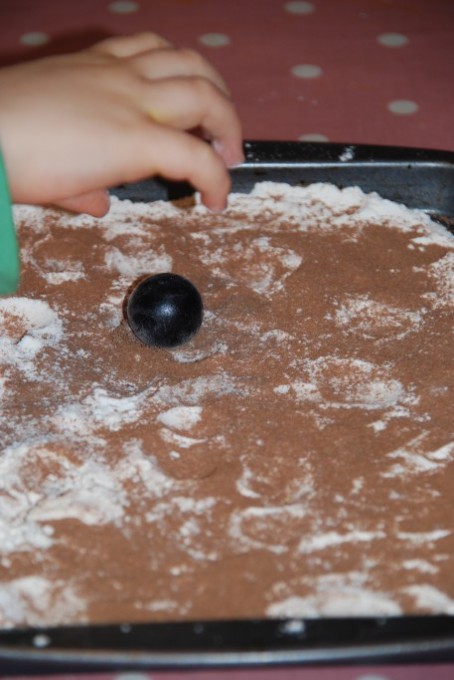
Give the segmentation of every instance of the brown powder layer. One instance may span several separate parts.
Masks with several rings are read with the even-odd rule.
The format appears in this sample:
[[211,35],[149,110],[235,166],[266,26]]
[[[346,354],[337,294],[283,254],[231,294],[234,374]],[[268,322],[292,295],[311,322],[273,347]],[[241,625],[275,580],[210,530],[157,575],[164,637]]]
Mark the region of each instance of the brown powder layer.
[[[140,219],[146,234],[106,234],[100,221],[85,227],[49,210],[42,228],[29,227],[24,219],[20,229],[24,260],[20,297],[44,300],[63,322],[63,339],[43,345],[33,358],[34,375],[13,364],[4,371],[1,430],[2,450],[21,462],[1,496],[27,508],[27,522],[48,534],[42,546],[24,541],[3,555],[0,572],[3,625],[234,618],[274,616],[378,615],[454,611],[454,536],[450,509],[454,476],[452,437],[453,411],[452,302],[436,275],[450,248],[436,243],[414,247],[421,225],[407,231],[377,222],[301,230],[296,222],[272,213],[243,229],[225,228],[228,216],[210,217],[184,209],[180,223],[167,216]],[[170,257],[172,270],[189,278],[200,290],[206,307],[203,328],[189,344],[171,352],[144,347],[135,339],[121,313],[124,296],[135,278],[105,263],[111,248],[133,260],[151,252]],[[12,313],[2,331],[18,344],[28,331]],[[81,262],[85,274],[55,284],[42,273],[77,272]],[[243,207],[232,214],[236,224],[249,223]]]

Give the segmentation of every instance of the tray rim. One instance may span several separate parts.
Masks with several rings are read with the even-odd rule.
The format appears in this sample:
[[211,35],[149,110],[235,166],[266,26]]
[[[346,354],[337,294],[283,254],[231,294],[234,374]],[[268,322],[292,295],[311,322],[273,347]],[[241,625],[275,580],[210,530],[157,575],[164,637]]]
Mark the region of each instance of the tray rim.
[[[233,192],[248,192],[253,182],[273,179],[269,174],[280,169],[293,177],[296,184],[306,185],[312,182],[330,182],[339,186],[360,186],[367,193],[374,191],[371,180],[378,184],[375,191],[384,197],[423,211],[431,215],[435,214],[450,218],[454,217],[454,151],[411,147],[343,143],[266,140],[244,140],[245,162],[230,170]],[[109,191],[112,195],[135,202],[179,199],[193,194],[195,189],[186,182],[172,182],[156,176],[137,182],[115,186]],[[412,186],[412,191],[401,182],[397,183],[388,180],[385,187],[384,179],[388,172],[401,174]],[[427,180],[432,170],[436,173],[437,185],[426,187]],[[298,169],[304,174],[304,180],[297,177]],[[440,203],[440,189],[443,197]],[[418,182],[423,188],[420,192]],[[326,179],[322,176],[326,170]],[[245,182],[249,187],[244,189]]]
[[[411,663],[422,662],[439,663],[454,662],[454,615],[432,616],[422,616],[343,618],[244,620],[232,621],[147,623],[127,625],[64,626],[51,628],[32,628],[0,632],[0,672],[6,664],[12,665],[13,672],[41,672],[43,665],[54,672],[61,670],[74,672],[128,669],[170,669],[272,667],[282,665],[310,665],[325,666],[343,663],[356,664]],[[264,625],[273,635],[289,622],[300,624],[301,633],[294,636],[281,635],[278,646],[274,648],[267,645],[265,640],[253,647],[258,628]],[[192,649],[178,633],[188,633],[192,627],[193,637],[202,626],[206,629],[214,628],[210,640],[199,649]],[[233,632],[236,625],[244,632],[249,626],[253,633],[252,640],[244,639],[239,642],[227,640],[226,648],[219,642],[217,646],[212,641],[227,631]],[[135,632],[153,642],[153,633],[164,629],[168,637],[164,645],[133,644]],[[344,639],[337,644],[330,640],[326,645],[322,635],[329,626],[330,638],[337,628],[344,633]],[[350,625],[353,638],[356,632],[360,638],[350,643],[345,631]],[[178,649],[168,645],[173,633],[179,641]],[[90,636],[97,636],[101,639],[95,644],[88,644]],[[126,644],[122,647],[119,643],[122,633]],[[53,636],[57,637],[56,645],[51,643]],[[105,640],[115,643],[109,647]],[[386,627],[392,628],[387,634]]]
[[[257,163],[264,164],[280,164],[287,159],[294,165],[305,165],[317,160],[326,164],[353,165],[365,162],[375,164],[380,162],[393,163],[429,163],[454,165],[454,151],[419,147],[355,143],[351,142],[314,142],[279,140],[244,140],[245,163],[233,169],[233,172],[245,167],[254,167]],[[301,158],[296,157],[301,154]]]

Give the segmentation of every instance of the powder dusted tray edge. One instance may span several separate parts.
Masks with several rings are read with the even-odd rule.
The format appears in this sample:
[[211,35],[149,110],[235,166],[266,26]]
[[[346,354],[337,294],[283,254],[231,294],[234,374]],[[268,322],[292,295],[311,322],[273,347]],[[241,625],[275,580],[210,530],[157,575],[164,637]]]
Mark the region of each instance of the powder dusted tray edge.
[[[420,209],[440,218],[454,219],[454,152],[403,147],[344,144],[268,141],[245,141],[245,163],[232,171],[232,191],[248,193],[259,181],[273,181],[305,186],[312,183],[321,182],[331,183],[340,187],[358,186],[365,192],[376,192],[384,198],[405,204],[409,208]],[[148,180],[112,189],[112,193],[120,198],[135,201],[144,201],[179,198],[191,193],[191,187],[184,183],[170,183],[159,180]]]
[[[6,672],[37,671],[44,666],[55,669],[120,668],[226,665],[262,665],[282,663],[334,663],[342,661],[426,660],[443,661],[454,658],[453,616],[401,617],[387,619],[334,619],[275,621],[270,620],[151,624],[115,626],[87,626],[66,628],[5,631],[0,634],[0,668]],[[454,217],[454,153],[447,152],[350,145],[320,145],[274,142],[251,142],[246,144],[247,162],[233,172],[233,190],[248,192],[257,181],[267,180],[305,185],[314,182],[330,182],[342,187],[356,184],[366,191],[376,191],[384,197],[424,210],[444,221]],[[184,195],[188,187],[151,181],[117,189],[113,192],[123,199],[146,200]],[[281,643],[284,636],[290,643]],[[379,631],[387,631],[382,638]]]

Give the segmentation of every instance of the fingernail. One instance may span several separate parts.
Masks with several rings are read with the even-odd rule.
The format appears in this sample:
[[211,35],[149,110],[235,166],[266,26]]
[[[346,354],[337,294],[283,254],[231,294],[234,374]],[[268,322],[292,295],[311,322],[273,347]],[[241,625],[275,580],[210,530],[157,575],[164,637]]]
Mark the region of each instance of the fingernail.
[[232,160],[228,159],[227,164],[228,168],[232,169],[239,166],[244,163],[245,159],[244,153],[240,152],[242,153],[236,154],[234,155]]
[[202,201],[206,208],[211,212],[215,214],[221,213],[222,212],[226,209],[227,205],[227,199],[226,199],[221,202],[217,201],[213,201],[205,200],[202,196]]
[[235,146],[234,148],[226,146],[217,140],[213,141],[213,146],[215,150],[223,159],[227,166],[227,167],[232,168],[236,167],[242,164],[245,159],[244,154],[241,147],[239,148]]
[[206,206],[211,213],[215,214],[219,214],[223,212],[226,209],[227,205],[228,204],[224,204],[221,206],[222,205],[212,206]]

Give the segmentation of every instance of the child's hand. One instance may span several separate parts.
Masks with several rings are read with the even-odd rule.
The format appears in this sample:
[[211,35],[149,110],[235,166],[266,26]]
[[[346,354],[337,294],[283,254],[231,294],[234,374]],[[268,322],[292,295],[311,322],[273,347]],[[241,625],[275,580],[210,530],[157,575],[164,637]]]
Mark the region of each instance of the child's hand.
[[[199,191],[206,206],[217,211],[224,208],[230,185],[227,167],[242,162],[241,129],[239,120],[225,84],[219,74],[194,51],[174,49],[163,39],[150,32],[133,36],[108,39],[85,51],[72,55],[44,59],[0,70],[0,132],[2,148],[13,200],[17,202],[60,205],[69,209],[101,216],[108,210],[107,188],[122,183],[135,181],[157,174],[172,180],[188,180]],[[199,127],[212,146],[186,131]]]

